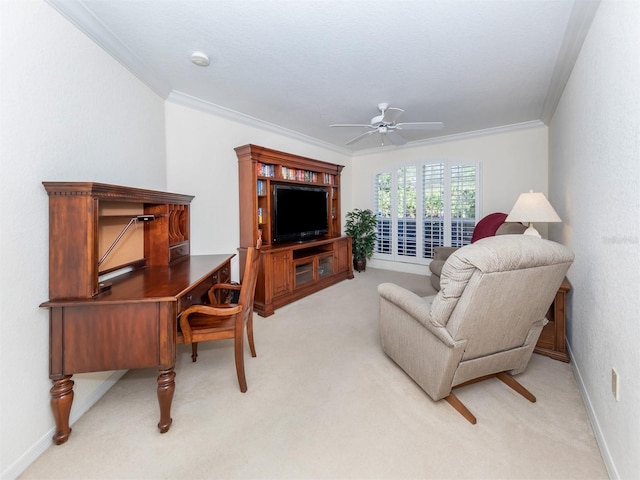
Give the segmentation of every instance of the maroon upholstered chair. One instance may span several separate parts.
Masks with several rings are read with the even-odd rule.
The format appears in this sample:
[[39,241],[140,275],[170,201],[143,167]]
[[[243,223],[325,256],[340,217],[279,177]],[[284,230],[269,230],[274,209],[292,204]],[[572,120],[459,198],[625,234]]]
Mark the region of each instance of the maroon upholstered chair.
[[508,215],[500,212],[491,213],[480,220],[475,227],[471,239],[471,244],[478,240],[486,237],[495,236],[498,229],[505,221]]
[[[496,212],[483,217],[476,225],[472,234],[471,243],[473,243],[480,239],[497,235],[508,234],[522,234],[527,227],[520,223],[510,222],[505,222],[508,214],[500,212]],[[429,266],[431,277],[431,284],[436,290],[440,291],[440,276],[443,266],[447,259],[459,247],[434,247],[434,257]]]

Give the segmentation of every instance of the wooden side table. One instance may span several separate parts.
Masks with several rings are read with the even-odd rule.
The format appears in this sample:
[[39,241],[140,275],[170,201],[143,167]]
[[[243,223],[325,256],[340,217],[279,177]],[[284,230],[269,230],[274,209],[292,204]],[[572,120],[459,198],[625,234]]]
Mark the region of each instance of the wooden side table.
[[566,294],[572,288],[569,282],[565,277],[547,314],[548,323],[544,327],[534,350],[534,353],[542,354],[554,359],[566,362],[570,361],[566,347]]

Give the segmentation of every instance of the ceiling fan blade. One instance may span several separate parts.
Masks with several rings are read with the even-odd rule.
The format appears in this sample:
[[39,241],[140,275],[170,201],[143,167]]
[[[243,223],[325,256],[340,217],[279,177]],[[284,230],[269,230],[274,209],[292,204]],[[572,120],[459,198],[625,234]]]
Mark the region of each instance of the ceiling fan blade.
[[403,145],[407,143],[407,142],[399,133],[394,130],[388,130],[387,135],[386,133],[387,136],[391,141],[394,145]]
[[443,128],[444,124],[441,122],[409,122],[405,123],[397,123],[396,128],[403,130],[438,130]]
[[359,135],[356,137],[348,141],[345,145],[350,145],[358,141],[364,137],[372,134],[376,132],[378,130],[373,130],[369,131]]
[[330,127],[371,127],[371,125],[367,124],[331,124]]
[[384,111],[384,114],[381,120],[381,122],[386,123],[394,123],[400,116],[404,111],[404,110],[398,108],[390,107]]

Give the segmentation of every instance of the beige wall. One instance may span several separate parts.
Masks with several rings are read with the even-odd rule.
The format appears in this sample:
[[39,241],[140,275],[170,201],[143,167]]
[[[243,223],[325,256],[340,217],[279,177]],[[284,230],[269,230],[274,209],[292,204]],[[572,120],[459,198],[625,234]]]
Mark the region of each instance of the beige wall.
[[[635,479],[640,469],[640,423],[637,412],[640,401],[640,348],[640,323],[638,319],[640,308],[640,119],[640,1],[604,0],[600,6],[550,126],[550,197],[564,221],[562,225],[554,225],[551,230],[552,238],[571,247],[576,252],[576,259],[568,275],[573,287],[570,296],[568,318],[568,341],[575,368],[611,478]],[[611,368],[616,369],[620,377],[620,401],[611,394]]]
[[[2,326],[0,338],[0,477],[12,478],[21,471],[44,449],[51,445],[54,423],[49,404],[49,379],[48,312],[37,306],[48,298],[48,198],[41,181],[93,181],[164,189],[166,176],[164,116],[165,102],[42,0],[1,0],[0,5],[0,221],[0,315]],[[89,408],[110,385],[110,372],[76,376],[76,394],[71,416],[72,421]]]
[[[263,129],[251,126],[210,113],[171,102],[166,102],[167,130],[168,190],[196,195],[191,208],[192,218],[191,234],[193,254],[201,254],[219,252],[236,253],[239,243],[238,212],[239,208],[237,159],[234,148],[250,143],[338,164],[345,166],[342,176],[344,194],[349,197],[351,178],[351,160],[349,156]],[[238,280],[237,257],[232,263],[232,278]]]

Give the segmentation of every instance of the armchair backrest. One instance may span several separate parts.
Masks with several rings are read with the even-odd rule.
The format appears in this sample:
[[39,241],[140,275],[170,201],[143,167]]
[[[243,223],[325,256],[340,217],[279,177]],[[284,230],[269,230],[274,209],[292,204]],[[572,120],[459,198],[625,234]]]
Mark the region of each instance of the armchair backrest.
[[527,343],[527,337],[534,322],[542,322],[550,305],[574,258],[573,253],[566,247],[557,243],[525,235],[502,235],[483,239],[461,248],[449,257],[442,270],[441,289],[431,305],[431,320],[444,326],[454,340],[466,339],[467,344],[463,357],[464,361],[516,348]]
[[496,212],[483,217],[476,225],[473,231],[471,239],[471,243],[474,243],[480,239],[495,235],[498,229],[505,221],[508,215],[506,213]]
[[244,306],[242,314],[245,322],[246,322],[252,313],[259,267],[260,257],[260,252],[259,248],[261,244],[260,241],[256,247],[250,247],[247,249],[247,253],[244,272],[238,303]]

